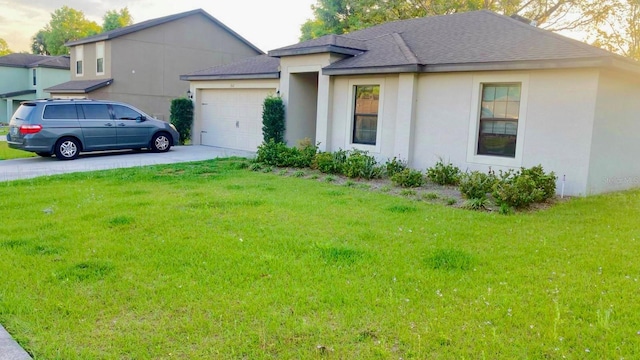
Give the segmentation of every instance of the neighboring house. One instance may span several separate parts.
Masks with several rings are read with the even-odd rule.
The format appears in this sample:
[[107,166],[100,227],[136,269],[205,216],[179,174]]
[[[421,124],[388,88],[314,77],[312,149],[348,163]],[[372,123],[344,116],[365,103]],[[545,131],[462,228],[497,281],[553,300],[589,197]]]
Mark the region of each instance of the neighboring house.
[[203,10],[199,9],[164,17],[150,20],[75,41],[65,44],[70,48],[72,71],[71,81],[54,86],[48,89],[57,98],[92,98],[127,102],[160,119],[169,121],[171,99],[185,97],[188,87],[178,78],[181,74],[212,65],[224,64],[263,53],[262,51]]
[[0,123],[8,123],[21,101],[31,100],[50,97],[50,93],[43,89],[59,83],[70,79],[69,64],[69,56],[49,56],[15,53],[0,57]]
[[514,19],[484,10],[473,12],[393,22],[340,36],[330,35],[271,51],[263,56],[182,76],[182,80],[189,80],[195,99],[194,143],[254,150],[261,141],[260,99],[270,93],[279,93],[286,105],[286,141],[293,146],[297,140],[307,137],[320,144],[320,150],[357,149],[367,150],[383,162],[395,156],[407,160],[411,167],[424,170],[441,158],[467,170],[496,170],[541,165],[559,176],[558,190],[565,179],[565,195],[586,195],[640,186],[640,94],[640,64],[600,49],[529,25]]

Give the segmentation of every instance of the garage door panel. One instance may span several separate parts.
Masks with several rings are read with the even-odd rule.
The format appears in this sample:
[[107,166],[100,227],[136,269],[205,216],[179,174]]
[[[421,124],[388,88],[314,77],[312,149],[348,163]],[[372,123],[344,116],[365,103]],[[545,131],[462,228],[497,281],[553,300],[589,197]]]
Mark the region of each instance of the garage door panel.
[[211,89],[202,91],[202,144],[241,150],[255,151],[262,141],[262,104],[267,96],[274,93],[276,89]]

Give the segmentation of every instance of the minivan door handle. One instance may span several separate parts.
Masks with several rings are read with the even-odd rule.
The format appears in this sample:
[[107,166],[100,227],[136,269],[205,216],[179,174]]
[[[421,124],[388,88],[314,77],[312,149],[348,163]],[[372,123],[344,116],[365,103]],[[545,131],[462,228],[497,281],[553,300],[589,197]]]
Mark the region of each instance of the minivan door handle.
[[118,126],[123,127],[127,125],[124,123],[119,123]]
[[114,125],[111,123],[105,123],[104,125],[110,127]]

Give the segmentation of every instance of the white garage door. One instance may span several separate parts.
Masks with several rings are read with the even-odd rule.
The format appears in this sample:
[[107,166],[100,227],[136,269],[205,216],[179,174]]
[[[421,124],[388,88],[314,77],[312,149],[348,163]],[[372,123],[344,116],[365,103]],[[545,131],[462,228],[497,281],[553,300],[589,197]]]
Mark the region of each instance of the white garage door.
[[255,151],[262,141],[262,106],[265,98],[270,94],[275,93],[276,89],[209,89],[203,91],[201,96],[202,112],[202,128],[201,141],[203,145],[222,147],[232,149]]

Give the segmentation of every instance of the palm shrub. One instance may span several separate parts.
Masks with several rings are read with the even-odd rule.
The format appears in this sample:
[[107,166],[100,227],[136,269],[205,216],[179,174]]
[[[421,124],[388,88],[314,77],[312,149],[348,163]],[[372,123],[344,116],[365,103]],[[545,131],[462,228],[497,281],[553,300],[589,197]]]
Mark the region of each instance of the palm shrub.
[[264,142],[267,143],[272,140],[278,143],[284,142],[285,120],[285,109],[283,101],[279,96],[269,96],[264,100],[263,107],[263,111],[262,115],[263,125],[262,129]]
[[180,144],[184,145],[186,141],[191,140],[191,130],[193,122],[193,103],[190,99],[184,98],[178,98],[172,100],[170,108],[170,121],[176,128],[180,135],[179,140]]

